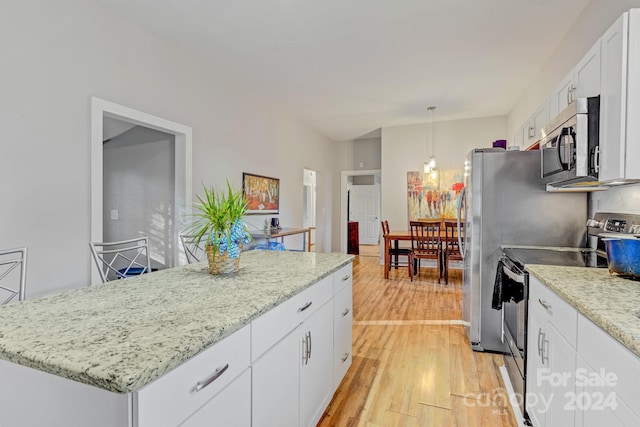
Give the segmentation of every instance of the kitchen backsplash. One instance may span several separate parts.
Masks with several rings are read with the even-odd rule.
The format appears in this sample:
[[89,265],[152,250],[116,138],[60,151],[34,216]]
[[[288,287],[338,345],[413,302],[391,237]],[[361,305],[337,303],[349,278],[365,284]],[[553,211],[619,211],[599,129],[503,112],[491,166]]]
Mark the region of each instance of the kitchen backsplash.
[[614,187],[606,191],[596,192],[590,193],[588,197],[588,211],[589,217],[593,217],[593,214],[598,211],[605,212],[618,212],[640,214],[640,184],[631,184],[618,187]]

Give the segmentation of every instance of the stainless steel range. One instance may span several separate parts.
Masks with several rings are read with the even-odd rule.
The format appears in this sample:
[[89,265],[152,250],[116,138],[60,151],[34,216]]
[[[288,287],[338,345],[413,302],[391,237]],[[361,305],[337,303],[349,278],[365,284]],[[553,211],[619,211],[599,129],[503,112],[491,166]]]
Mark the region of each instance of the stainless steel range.
[[606,251],[602,236],[616,234],[637,234],[640,230],[640,215],[601,212],[595,215],[593,219],[588,220],[586,225],[589,247],[555,247],[503,245],[503,254],[498,265],[496,280],[504,280],[503,285],[513,297],[505,297],[502,306],[503,321],[502,336],[508,350],[505,356],[505,363],[514,391],[523,398],[518,399],[525,420],[529,419],[524,410],[526,395],[527,328],[528,274],[525,266],[532,264],[558,265],[591,268],[607,268]]

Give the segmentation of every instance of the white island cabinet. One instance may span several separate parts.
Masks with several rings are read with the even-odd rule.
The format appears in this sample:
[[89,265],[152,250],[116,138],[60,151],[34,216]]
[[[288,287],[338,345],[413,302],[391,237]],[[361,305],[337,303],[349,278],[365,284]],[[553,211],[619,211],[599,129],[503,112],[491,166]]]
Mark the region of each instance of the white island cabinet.
[[[0,311],[0,426],[128,427],[199,426],[312,426],[317,424],[350,362],[351,343],[345,341],[351,334],[351,256],[336,254],[261,253],[243,257],[244,274],[213,280],[197,265],[146,275],[138,280],[126,280],[128,287],[87,289],[33,302]],[[64,362],[77,356],[77,348],[56,336],[48,342],[42,324],[29,324],[24,328],[6,327],[8,319],[20,322],[64,314],[83,312],[90,305],[92,317],[105,316],[86,328],[88,335],[73,337],[78,342],[92,342],[97,326],[106,322],[123,328],[114,332],[113,347],[96,346],[95,362],[86,360],[93,352],[73,362]],[[119,298],[126,292],[136,294],[136,302],[141,295],[157,293],[167,312],[158,318],[151,307],[147,313],[139,313],[151,304],[145,300],[126,323],[114,317],[113,310],[121,305]],[[25,353],[39,346],[36,356],[43,354],[41,366],[23,358]],[[151,317],[167,324],[150,323],[146,335],[138,328]],[[190,301],[208,309],[212,304],[218,307],[204,315],[202,309],[194,311]],[[92,304],[97,298],[108,308],[99,314]],[[218,337],[214,343],[198,351],[213,332]],[[335,363],[338,352],[350,355],[339,366]],[[196,354],[183,357],[176,367],[175,357],[181,354]],[[174,285],[178,279],[192,294]],[[182,297],[186,304],[169,305]],[[336,321],[335,309],[345,313]],[[176,299],[166,298],[172,290]],[[145,343],[145,352],[137,348]]]

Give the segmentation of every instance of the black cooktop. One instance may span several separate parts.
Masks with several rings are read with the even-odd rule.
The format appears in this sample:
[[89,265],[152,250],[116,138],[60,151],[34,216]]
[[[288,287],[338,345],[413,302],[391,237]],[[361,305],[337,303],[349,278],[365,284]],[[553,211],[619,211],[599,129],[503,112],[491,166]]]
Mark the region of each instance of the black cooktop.
[[537,264],[584,267],[607,268],[607,262],[606,258],[598,255],[593,249],[585,248],[560,249],[538,248],[505,248],[502,252],[521,268],[528,264]]

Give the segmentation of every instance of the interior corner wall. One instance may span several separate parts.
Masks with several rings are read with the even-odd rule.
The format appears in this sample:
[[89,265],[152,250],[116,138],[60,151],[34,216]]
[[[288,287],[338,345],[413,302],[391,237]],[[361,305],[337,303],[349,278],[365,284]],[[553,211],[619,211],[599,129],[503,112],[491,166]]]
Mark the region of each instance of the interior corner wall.
[[89,252],[91,195],[91,100],[93,96],[193,128],[193,192],[201,195],[203,185],[224,186],[226,177],[237,190],[242,186],[242,171],[280,178],[280,219],[284,226],[298,227],[302,225],[304,167],[318,171],[318,250],[329,251],[333,243],[333,182],[337,144],[308,127],[274,103],[258,96],[250,90],[250,84],[220,73],[215,66],[169,44],[93,0],[31,0],[7,2],[0,15],[0,28],[12,37],[4,42],[0,64],[5,84],[0,99],[0,124],[5,142],[0,160],[0,190],[4,206],[0,228],[3,248],[28,246],[27,298],[88,285],[93,264]]
[[523,125],[540,105],[546,100],[560,83],[594,44],[623,12],[635,7],[640,7],[640,0],[619,0],[613,1],[591,0],[587,5],[575,23],[571,26],[563,39],[558,44],[527,89],[509,113],[508,124],[508,139],[516,133],[516,129]]
[[[407,198],[407,172],[422,170],[424,161],[431,155],[430,147],[427,147],[427,124],[422,124],[382,128],[381,161],[381,207],[381,218],[388,221],[392,229],[408,229]],[[491,147],[494,140],[504,139],[507,128],[507,116],[497,116],[489,118],[436,122],[434,130],[436,145],[436,155],[439,169],[463,169],[466,154],[474,148]]]
[[[174,257],[175,213],[175,136],[141,126],[137,126],[103,144],[103,201],[103,241],[121,241],[144,236],[148,237],[152,267],[162,269],[176,266]],[[118,211],[118,219],[111,219],[111,210]]]

